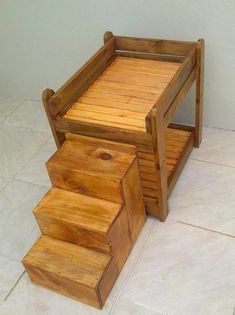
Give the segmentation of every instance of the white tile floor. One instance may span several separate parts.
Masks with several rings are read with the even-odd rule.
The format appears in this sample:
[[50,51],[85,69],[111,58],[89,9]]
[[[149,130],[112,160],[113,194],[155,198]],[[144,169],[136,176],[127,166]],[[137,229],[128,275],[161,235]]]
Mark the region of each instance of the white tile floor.
[[209,128],[204,128],[204,139],[200,149],[194,150],[170,198],[170,214],[165,224],[149,218],[103,310],[100,311],[59,295],[46,289],[35,286],[30,282],[20,263],[21,259],[39,235],[39,230],[32,214],[32,209],[50,185],[44,163],[55,150],[48,124],[40,102],[14,99],[8,100],[0,99],[0,236],[0,315],[77,315],[98,314],[143,315],[232,315],[235,307],[235,132]]

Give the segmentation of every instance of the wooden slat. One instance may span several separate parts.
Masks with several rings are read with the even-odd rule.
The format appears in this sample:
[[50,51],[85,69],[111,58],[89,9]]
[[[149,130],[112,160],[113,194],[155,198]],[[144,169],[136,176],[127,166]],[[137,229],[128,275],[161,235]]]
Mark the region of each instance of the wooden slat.
[[[146,128],[140,125],[144,125],[142,124],[137,124],[129,125],[127,121],[121,120],[117,121],[112,119],[109,119],[108,115],[94,115],[94,113],[88,113],[83,114],[83,112],[79,112],[79,118],[78,116],[70,115],[65,115],[64,118],[71,120],[77,121],[78,123],[83,122],[85,122],[99,125],[116,127],[122,129],[140,131],[145,132]],[[108,118],[108,121],[103,120]]]
[[189,52],[195,45],[195,42],[189,42],[170,40],[166,40],[146,38],[140,38],[120,36],[115,36],[115,45],[117,50],[126,51],[143,52],[145,53],[164,54],[182,56],[186,56]]
[[148,87],[152,87],[158,89],[164,89],[169,80],[170,79],[159,75],[157,78],[153,77],[149,77],[145,75],[135,74],[122,73],[118,72],[113,73],[106,72],[108,73],[103,73],[99,78],[102,80],[113,82],[117,82],[131,84],[139,85]]
[[170,194],[173,189],[180,174],[183,168],[184,164],[185,164],[190,153],[193,147],[194,141],[194,132],[192,132],[191,135],[186,142],[184,147],[178,159],[177,158],[177,163],[168,179],[168,195]]
[[79,98],[79,101],[85,99],[93,99],[103,101],[110,101],[130,104],[146,106],[150,106],[154,104],[154,103],[152,100],[144,99],[132,96],[118,95],[107,93],[101,91],[95,92],[88,90],[83,94],[83,97]]
[[136,52],[124,51],[116,51],[116,53],[118,56],[127,57],[138,58],[143,59],[164,61],[173,62],[177,62],[179,63],[184,61],[185,57],[179,56],[169,55],[163,54],[145,53]]
[[129,69],[129,67],[134,67],[137,71],[137,69],[141,69],[140,70],[149,68],[149,72],[155,72],[162,71],[166,74],[172,74],[172,71],[176,71],[181,65],[177,63],[171,62],[167,62],[151,60],[147,60],[134,58],[116,57],[110,66],[120,66],[125,65],[126,68]]
[[67,115],[72,115],[76,116],[76,114],[79,118],[79,112],[82,111],[87,111],[91,112],[98,113],[114,116],[130,118],[137,119],[144,121],[145,117],[145,113],[142,113],[134,111],[128,110],[124,110],[117,108],[108,107],[104,107],[101,105],[94,105],[82,103],[78,102],[73,105],[71,109],[67,112]]
[[155,100],[160,94],[163,89],[164,88],[160,86],[155,88],[146,86],[143,86],[131,83],[123,82],[123,84],[121,80],[118,82],[104,79],[103,80],[101,76],[93,85],[91,88],[101,87],[105,88],[109,87],[117,90],[118,89],[131,90],[134,96],[136,95],[135,92],[142,92],[146,93],[150,95],[154,95],[155,96]]
[[115,73],[115,74],[124,75],[134,75],[139,78],[144,78],[144,76],[149,79],[154,79],[163,78],[168,79],[172,77],[172,72],[174,72],[177,70],[170,71],[166,71],[166,68],[160,68],[152,69],[154,68],[146,65],[146,67],[141,66],[141,67],[137,65],[136,67],[131,64],[116,64],[113,62],[104,72],[104,74],[109,74],[111,75]]
[[[149,105],[130,103],[124,102],[114,101],[107,99],[103,98],[102,100],[102,97],[97,99],[96,98],[86,97],[82,97],[71,107],[73,108],[77,108],[77,104],[86,104],[104,107],[109,108],[119,109],[124,110],[129,110],[135,112],[144,113],[148,112],[149,109],[151,109],[152,105],[153,104]],[[110,99],[112,99],[111,96]]]

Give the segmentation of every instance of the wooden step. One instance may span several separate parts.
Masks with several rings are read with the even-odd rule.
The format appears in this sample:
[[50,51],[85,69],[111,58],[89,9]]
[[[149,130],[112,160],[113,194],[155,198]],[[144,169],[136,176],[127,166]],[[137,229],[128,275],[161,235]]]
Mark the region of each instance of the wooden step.
[[43,198],[34,210],[34,214],[41,230],[42,234],[82,246],[87,248],[109,254],[114,256],[119,271],[121,269],[132,247],[132,243],[126,208],[119,204],[104,200],[56,188],[52,188]]
[[50,289],[62,294],[78,300],[82,302],[98,308],[102,308],[118,276],[118,273],[114,259],[109,255],[90,250],[82,247],[48,237],[42,236],[33,246],[23,260],[25,268],[32,282]]
[[125,204],[127,212],[132,241],[135,241],[145,221],[145,211],[142,196],[136,152],[136,147],[99,139],[82,136],[67,134],[66,140],[60,148],[46,164],[51,181],[54,187],[60,188],[92,197],[103,199],[121,204]]

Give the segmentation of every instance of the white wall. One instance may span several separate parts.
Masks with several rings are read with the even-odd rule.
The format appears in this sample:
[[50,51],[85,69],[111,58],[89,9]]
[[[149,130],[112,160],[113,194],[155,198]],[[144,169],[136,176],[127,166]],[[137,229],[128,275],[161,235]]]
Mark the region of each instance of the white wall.
[[[110,29],[114,34],[188,40],[196,40],[203,36],[206,41],[205,97],[204,124],[229,129],[235,129],[235,0],[229,0],[136,0],[46,0],[0,0],[0,96],[13,97],[26,97],[39,99],[43,88],[50,87],[56,90],[102,43],[103,32]],[[177,118],[188,122],[192,121],[194,99],[191,93]]]

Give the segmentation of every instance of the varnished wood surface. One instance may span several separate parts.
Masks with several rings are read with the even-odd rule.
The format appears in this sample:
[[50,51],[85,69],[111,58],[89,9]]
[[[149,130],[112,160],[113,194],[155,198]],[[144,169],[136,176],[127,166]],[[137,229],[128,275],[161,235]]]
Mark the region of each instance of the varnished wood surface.
[[145,118],[168,84],[180,66],[180,63],[124,57],[117,57],[109,67],[104,71],[78,100],[71,107],[64,116],[64,118],[85,122],[93,123],[133,130],[146,132],[145,122]]
[[35,217],[36,216],[51,218],[64,222],[66,225],[66,222],[70,223],[79,228],[102,233],[106,233],[117,216],[121,209],[121,205],[116,203],[96,198],[91,197],[77,193],[72,192],[56,188],[52,188],[44,197],[34,210]]
[[79,173],[83,173],[91,176],[100,177],[104,177],[110,180],[119,181],[125,174],[127,169],[135,158],[135,155],[132,153],[129,154],[125,152],[125,153],[115,150],[115,144],[113,144],[113,149],[109,148],[109,149],[102,147],[102,140],[99,144],[99,139],[96,139],[96,145],[90,144],[85,142],[77,141],[71,141],[67,140],[59,150],[52,157],[47,163],[48,166],[52,166],[55,165],[61,169],[68,168]]
[[[118,275],[118,273],[111,257],[107,255],[65,242],[48,237],[42,236],[34,245],[22,261],[32,281],[37,284],[45,286],[50,289],[79,300],[80,301],[101,308],[115,281]],[[100,289],[101,282],[103,287]],[[104,277],[106,273],[108,276]]]
[[[159,215],[158,202],[159,197],[160,193],[160,185],[159,174],[155,166],[154,154],[152,147],[146,148],[139,146],[137,149],[137,154],[139,162],[140,174],[142,188],[145,202],[147,200],[147,210],[148,210],[148,204],[151,204],[151,211],[148,211],[149,213],[153,214],[153,204],[155,204],[155,214]],[[166,150],[166,164],[167,170],[168,186],[170,185],[172,180],[174,180],[174,173],[175,173],[180,161],[183,157],[185,148],[190,144],[192,148],[192,142],[188,143],[192,136],[192,132],[185,130],[171,128],[167,128],[165,136]],[[173,186],[172,184],[171,189],[172,191]]]

